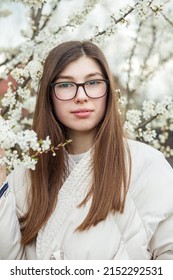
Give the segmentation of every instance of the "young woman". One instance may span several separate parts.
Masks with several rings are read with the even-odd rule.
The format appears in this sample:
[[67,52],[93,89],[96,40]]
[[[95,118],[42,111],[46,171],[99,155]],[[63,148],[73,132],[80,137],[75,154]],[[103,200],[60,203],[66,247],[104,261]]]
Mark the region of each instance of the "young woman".
[[126,139],[124,135],[120,118],[117,107],[113,80],[106,60],[101,50],[94,44],[90,42],[70,41],[61,44],[52,50],[46,59],[38,95],[33,124],[33,128],[42,139],[49,135],[54,146],[68,139],[73,140],[67,146],[56,151],[56,157],[49,153],[40,155],[35,171],[29,171],[21,167],[15,170],[5,179],[5,171],[1,168],[0,213],[0,259],[115,259],[119,260],[138,259],[173,259],[173,170],[160,152],[144,144]]

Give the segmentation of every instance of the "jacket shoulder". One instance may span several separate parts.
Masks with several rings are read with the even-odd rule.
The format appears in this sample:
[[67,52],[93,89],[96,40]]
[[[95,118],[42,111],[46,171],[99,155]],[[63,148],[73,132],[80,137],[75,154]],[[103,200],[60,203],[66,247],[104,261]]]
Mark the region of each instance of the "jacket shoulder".
[[145,225],[155,223],[160,221],[173,214],[173,170],[171,166],[165,158],[162,153],[153,148],[148,145],[135,141],[128,140],[128,145],[130,150],[132,165],[131,177],[131,181],[129,189],[129,193]]
[[157,194],[159,191],[164,192],[165,190],[173,192],[173,170],[171,166],[165,158],[161,152],[146,144],[131,140],[128,140],[128,145],[130,152],[132,165],[131,180],[131,192],[139,190],[144,192],[143,195],[147,190],[151,195],[153,189]]
[[165,159],[164,155],[158,150],[154,148],[147,144],[137,141],[128,139],[127,141],[130,152],[132,157],[138,157],[138,156],[142,157],[143,160],[147,160],[151,161],[155,159],[162,158],[160,159]]

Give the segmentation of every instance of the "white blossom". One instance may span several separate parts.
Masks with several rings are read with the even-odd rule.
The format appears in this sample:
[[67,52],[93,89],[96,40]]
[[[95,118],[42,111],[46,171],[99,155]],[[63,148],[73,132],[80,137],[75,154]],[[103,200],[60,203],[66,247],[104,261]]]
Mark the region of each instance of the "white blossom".
[[143,118],[145,119],[149,119],[149,118],[154,116],[156,115],[155,106],[155,102],[152,100],[145,100],[143,103],[142,107],[143,111]]
[[[2,165],[6,164],[8,168],[9,171],[14,168],[18,165],[22,164],[27,168],[29,168],[34,169],[35,163],[36,165],[37,160],[31,156],[30,155],[30,148],[38,154],[49,150],[51,145],[51,141],[48,135],[45,140],[39,140],[35,131],[31,130],[27,130],[15,132],[15,127],[13,126],[13,122],[8,121],[3,119],[4,118],[0,117],[0,147],[5,150],[5,156],[0,158],[0,165]],[[22,151],[22,154],[19,153],[18,149]]]
[[17,142],[18,144],[24,152],[29,150],[30,146],[33,150],[37,150],[39,147],[39,142],[38,144],[37,140],[38,142],[37,135],[34,131],[30,130],[24,130],[26,131],[22,131],[18,133],[17,134]]
[[143,137],[144,141],[150,143],[155,139],[157,135],[155,130],[147,130],[143,132]]
[[154,148],[158,150],[160,150],[161,146],[161,145],[158,139],[154,139],[152,142]]
[[42,141],[41,145],[41,149],[43,152],[49,149],[51,145],[51,142],[49,136],[47,136],[45,140]]
[[164,144],[166,141],[168,137],[168,133],[165,132],[165,133],[159,135],[158,137],[161,144]]
[[135,139],[137,135],[137,134],[134,127],[130,122],[126,121],[124,122],[124,126],[123,126],[126,133],[129,138]]
[[29,112],[29,113],[33,113],[35,108],[36,100],[36,96],[35,95],[33,96],[28,96],[28,98],[26,98],[23,102],[23,108],[27,109]]
[[16,143],[15,134],[12,129],[11,126],[11,125],[9,121],[4,121],[2,117],[0,117],[0,147],[3,148],[10,149],[8,148],[14,147],[15,143]]
[[23,103],[26,99],[27,101],[30,97],[30,91],[27,87],[23,88],[22,87],[18,87],[17,91],[16,91],[19,97],[20,96],[23,100]]
[[41,62],[37,60],[33,60],[29,62],[25,68],[25,70],[29,72],[29,74],[33,80],[34,79],[37,77],[39,79],[41,78],[43,67],[41,63],[39,63]]
[[36,164],[37,160],[36,162],[36,159],[33,158],[28,156],[27,154],[24,154],[23,159],[23,165],[28,169],[35,170]]
[[13,77],[18,83],[22,84],[24,80],[24,78],[28,78],[29,74],[27,70],[24,68],[17,68],[13,69],[11,73]]
[[140,124],[141,120],[141,116],[142,114],[140,110],[133,110],[135,109],[127,111],[126,116],[126,120],[131,123],[134,127],[136,127]]
[[49,0],[12,0],[15,2],[21,3],[29,6],[30,7],[36,7],[41,8],[42,5],[48,1]]
[[16,100],[15,95],[11,87],[11,83],[8,83],[9,86],[7,92],[5,93],[3,98],[1,102],[3,103],[1,104],[5,107],[9,107],[7,106],[13,107],[15,104]]

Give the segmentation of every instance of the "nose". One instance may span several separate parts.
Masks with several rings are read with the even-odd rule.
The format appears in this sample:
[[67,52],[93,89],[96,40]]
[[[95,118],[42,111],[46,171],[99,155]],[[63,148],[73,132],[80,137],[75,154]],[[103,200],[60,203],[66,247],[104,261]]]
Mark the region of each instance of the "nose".
[[84,87],[85,86],[79,85],[77,89],[77,92],[75,98],[75,102],[84,102],[88,100],[88,97],[85,92]]

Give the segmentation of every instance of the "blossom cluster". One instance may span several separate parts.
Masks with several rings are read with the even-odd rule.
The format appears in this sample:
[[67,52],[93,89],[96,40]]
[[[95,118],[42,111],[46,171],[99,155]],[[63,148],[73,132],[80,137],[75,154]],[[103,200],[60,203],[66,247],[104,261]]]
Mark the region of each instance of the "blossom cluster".
[[147,0],[145,1],[137,1],[137,5],[136,6],[138,14],[141,17],[145,17],[151,15],[153,12],[156,16],[161,10],[162,12],[163,6],[163,1],[157,0]]
[[173,129],[173,97],[169,96],[165,96],[162,101],[156,102],[152,100],[146,100],[143,102],[141,110],[137,110],[133,109],[126,111],[126,119],[124,123],[124,128],[127,134],[130,138],[137,139],[148,143],[157,149],[158,149],[164,153],[167,158],[173,156],[173,150],[167,142]]
[[37,134],[32,130],[30,130],[20,131],[16,133],[13,124],[13,122],[7,121],[5,121],[1,116],[0,119],[0,146],[5,152],[5,156],[0,157],[0,165],[4,165],[4,164],[9,168],[7,169],[11,170],[17,166],[17,165],[22,164],[27,168],[34,169],[37,161],[37,158],[33,156],[29,156],[30,149],[37,152],[38,153],[42,153],[50,149],[51,143],[49,136],[47,136],[45,140],[40,140],[37,138]]
[[[12,123],[14,122],[6,121],[0,116],[0,145],[1,149],[0,162],[0,166],[7,165],[7,171],[9,172],[13,169],[19,165],[22,165],[29,169],[35,170],[36,164],[38,160],[39,155],[45,153],[51,152],[54,157],[58,149],[66,145],[72,141],[67,139],[64,143],[59,143],[56,147],[52,146],[51,141],[49,136],[46,137],[46,139],[38,139],[37,135],[35,131],[30,129],[31,130],[25,129],[24,131],[20,131],[16,132]],[[32,156],[30,151],[32,150]],[[3,154],[2,152],[3,149]]]
[[90,0],[85,2],[83,10],[72,14],[68,17],[68,24],[72,26],[76,26],[80,25],[85,21],[87,16],[92,10],[98,2],[98,0]]

